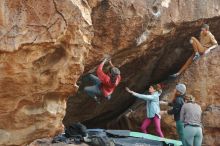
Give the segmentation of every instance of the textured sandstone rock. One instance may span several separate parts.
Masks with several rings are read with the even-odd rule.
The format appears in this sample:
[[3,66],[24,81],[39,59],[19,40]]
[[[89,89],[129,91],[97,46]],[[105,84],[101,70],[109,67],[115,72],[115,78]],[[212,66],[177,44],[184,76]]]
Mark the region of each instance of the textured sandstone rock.
[[70,94],[76,92],[77,88],[74,85],[76,81],[83,71],[85,58],[91,46],[91,40],[93,35],[91,23],[91,8],[86,1],[56,0],[37,0],[39,1],[31,0],[27,1],[19,0],[4,0],[0,2],[0,81],[0,145],[21,145],[42,137],[52,136],[60,131],[62,120],[65,114],[66,102],[66,97]]

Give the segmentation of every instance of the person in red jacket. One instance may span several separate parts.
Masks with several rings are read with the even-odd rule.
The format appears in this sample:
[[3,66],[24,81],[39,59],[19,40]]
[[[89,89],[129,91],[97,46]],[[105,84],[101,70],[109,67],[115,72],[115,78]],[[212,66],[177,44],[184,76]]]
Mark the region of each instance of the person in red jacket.
[[93,98],[99,103],[97,96],[103,96],[110,100],[111,96],[111,95],[115,89],[115,88],[119,83],[121,79],[120,72],[120,70],[113,65],[111,61],[109,61],[111,68],[110,68],[108,73],[103,72],[103,67],[107,60],[108,59],[104,59],[103,61],[98,67],[96,72],[97,76],[93,75],[94,74],[89,74],[89,79],[96,85],[90,86],[88,86],[84,88],[84,90],[89,96]]

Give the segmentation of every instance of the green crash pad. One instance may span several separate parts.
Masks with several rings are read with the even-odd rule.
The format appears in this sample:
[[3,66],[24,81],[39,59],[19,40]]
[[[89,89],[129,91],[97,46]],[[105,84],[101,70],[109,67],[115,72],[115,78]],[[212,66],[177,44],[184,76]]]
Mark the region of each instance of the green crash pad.
[[140,138],[144,138],[158,141],[163,141],[168,144],[174,144],[174,146],[181,146],[182,144],[182,142],[177,140],[167,139],[168,138],[163,138],[149,134],[146,134],[138,132],[131,132],[130,131],[129,136],[134,137]]
[[142,133],[138,132],[133,132],[129,130],[105,130],[105,132],[109,134],[114,135],[121,137],[129,137],[142,138],[152,140],[158,141],[162,141],[166,143],[167,144],[173,144],[175,146],[181,146],[182,144],[182,142],[177,140],[167,139],[168,138],[163,138],[149,134]]

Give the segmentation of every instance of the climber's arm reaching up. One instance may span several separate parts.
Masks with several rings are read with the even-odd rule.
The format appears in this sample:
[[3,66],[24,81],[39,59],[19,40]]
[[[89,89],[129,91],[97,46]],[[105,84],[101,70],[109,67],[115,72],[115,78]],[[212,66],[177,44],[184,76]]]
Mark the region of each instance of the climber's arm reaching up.
[[96,72],[98,77],[101,81],[103,83],[107,82],[109,79],[108,75],[103,72],[103,67],[107,60],[108,59],[104,59],[100,65],[98,67],[97,72]]

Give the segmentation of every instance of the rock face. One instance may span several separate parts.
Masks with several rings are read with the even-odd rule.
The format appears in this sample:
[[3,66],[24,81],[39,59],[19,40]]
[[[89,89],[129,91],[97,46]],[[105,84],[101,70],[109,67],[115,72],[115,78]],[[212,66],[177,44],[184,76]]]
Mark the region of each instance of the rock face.
[[[165,88],[164,93],[161,98],[171,101],[173,96],[173,89],[175,89],[175,85],[180,82],[186,84],[187,88],[187,94],[191,94],[196,97],[196,102],[201,105],[203,111],[202,122],[203,126],[204,126],[203,130],[204,138],[203,142],[205,146],[215,146],[220,145],[219,141],[220,135],[220,117],[219,119],[220,113],[220,90],[219,92],[220,84],[220,70],[218,66],[220,65],[220,46],[206,56],[204,56],[199,60],[193,63],[187,71],[177,79],[174,81],[170,80],[166,82],[168,86]],[[120,129],[122,124],[124,129],[129,129],[138,130],[141,123],[145,116],[143,113],[146,113],[144,104],[139,101],[130,108],[134,111],[127,111],[115,120],[108,125],[109,128],[115,127]],[[169,138],[177,137],[175,133],[175,125],[174,121],[171,116],[162,116],[162,128],[164,133],[166,137],[171,137]],[[165,110],[165,107],[161,107],[161,108]]]
[[[218,30],[220,21],[220,0],[214,0],[207,3],[197,0],[192,1],[188,0],[134,0],[31,0],[25,1],[21,0],[1,0],[0,5],[0,112],[0,145],[25,145],[35,139],[54,135],[61,130],[61,124],[62,120],[66,126],[77,121],[83,121],[90,127],[107,127],[110,121],[116,118],[135,102],[135,99],[131,97],[124,91],[124,87],[128,86],[137,91],[143,91],[147,85],[162,80],[169,74],[177,70],[185,61],[188,58],[192,51],[189,41],[190,36],[198,34],[200,30],[200,26],[205,22],[209,23],[211,30],[218,40],[220,40],[220,35]],[[103,101],[102,105],[97,106],[94,102],[81,92],[77,92],[77,87],[75,84],[87,73],[92,70],[98,65],[105,54],[109,54],[112,58],[112,62],[119,67],[122,73],[123,80],[113,95],[111,101]],[[66,116],[63,121],[64,113],[66,108]],[[211,122],[210,124],[215,125],[219,123]],[[67,102],[66,98],[71,95]]]
[[93,35],[91,18],[90,14],[91,8],[86,1],[75,1],[67,0],[63,1],[57,0],[38,0],[40,1],[30,0],[26,1],[20,0],[4,0],[0,2],[0,93],[0,145],[22,145],[42,137],[52,136],[60,131],[62,120],[65,114],[66,102],[66,98],[70,93],[75,93],[77,89],[74,85],[76,81],[83,71],[85,58],[91,46],[91,40]]

